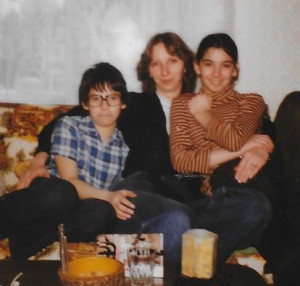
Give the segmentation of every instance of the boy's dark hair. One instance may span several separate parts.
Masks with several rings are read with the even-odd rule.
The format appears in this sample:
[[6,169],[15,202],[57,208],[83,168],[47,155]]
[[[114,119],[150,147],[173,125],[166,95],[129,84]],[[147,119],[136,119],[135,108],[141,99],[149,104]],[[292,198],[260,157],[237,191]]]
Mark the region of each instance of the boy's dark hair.
[[231,57],[234,64],[237,64],[238,60],[238,50],[236,45],[234,41],[228,34],[222,33],[214,33],[216,34],[211,34],[203,38],[199,45],[196,56],[198,63],[202,59],[205,53],[208,49],[212,47],[215,48],[221,48]]
[[121,99],[123,103],[127,104],[128,93],[125,81],[121,72],[116,68],[110,64],[105,62],[101,62],[96,64],[92,67],[86,70],[83,74],[79,88],[79,103],[82,104],[82,103],[87,104],[89,99],[89,93],[91,88],[96,88],[94,89],[99,90],[99,88],[103,88],[106,83],[112,89],[121,93]]
[[197,76],[194,70],[193,63],[195,58],[194,54],[184,42],[177,34],[169,32],[157,34],[150,39],[144,51],[141,56],[140,60],[137,66],[137,74],[138,78],[142,83],[142,90],[145,92],[151,93],[155,92],[156,88],[153,79],[150,77],[149,68],[152,56],[152,52],[153,46],[159,43],[163,43],[169,53],[178,57],[184,62],[184,66],[186,71],[184,75],[181,93],[193,92],[195,88]]

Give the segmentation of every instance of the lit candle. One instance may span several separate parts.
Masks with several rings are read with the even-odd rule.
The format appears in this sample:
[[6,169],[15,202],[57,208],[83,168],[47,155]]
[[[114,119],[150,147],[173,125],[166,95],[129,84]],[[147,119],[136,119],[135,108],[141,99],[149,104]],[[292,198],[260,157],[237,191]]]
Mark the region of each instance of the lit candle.
[[193,277],[200,278],[209,279],[213,277],[215,271],[216,253],[216,245],[218,236],[216,234],[203,229],[191,229],[184,233],[182,239],[182,274],[189,277]]

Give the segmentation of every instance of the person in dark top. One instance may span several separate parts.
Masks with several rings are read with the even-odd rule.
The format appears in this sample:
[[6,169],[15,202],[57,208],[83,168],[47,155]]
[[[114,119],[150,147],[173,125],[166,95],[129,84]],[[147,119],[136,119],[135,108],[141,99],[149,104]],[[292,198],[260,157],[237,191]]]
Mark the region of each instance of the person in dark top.
[[[193,66],[194,60],[194,55],[180,37],[174,33],[155,34],[148,43],[137,66],[138,77],[142,84],[143,93],[130,93],[127,107],[119,118],[118,127],[122,132],[126,143],[130,149],[123,173],[123,177],[137,174],[142,180],[150,183],[151,187],[148,191],[150,195],[158,194],[163,198],[168,198],[187,207],[187,203],[195,200],[199,201],[199,208],[203,213],[197,212],[197,224],[192,227],[212,229],[219,235],[218,252],[218,265],[222,265],[233,250],[250,245],[259,239],[262,231],[266,226],[270,217],[270,208],[267,200],[263,197],[254,193],[241,194],[233,199],[225,194],[211,197],[206,197],[198,191],[202,179],[196,174],[178,174],[172,167],[169,150],[169,124],[170,118],[169,113],[172,100],[181,93],[194,91],[196,76]],[[43,170],[48,157],[48,153],[51,145],[50,140],[53,123],[49,124],[40,134],[38,152],[28,170],[20,181],[20,187],[25,185],[38,174],[46,175]],[[258,164],[258,170],[266,163],[265,156],[261,156],[252,149],[242,160],[240,167],[243,173],[243,165],[250,164],[254,159]],[[84,111],[80,107],[76,107],[67,113],[70,115],[84,115]],[[124,228],[117,226],[116,230],[126,231],[126,223]],[[226,220],[220,220],[226,212]],[[235,210],[228,214],[229,209]],[[144,204],[151,204],[150,200]],[[230,223],[231,230],[227,229]],[[153,204],[154,210],[157,205]]]
[[280,172],[281,186],[281,190],[286,190],[288,213],[290,221],[292,225],[293,234],[297,243],[300,245],[300,166],[300,132],[299,128],[300,124],[300,91],[294,91],[296,92],[289,93],[283,100],[280,105],[276,114],[274,122],[276,130],[276,146],[274,158],[280,160],[282,168]]
[[271,222],[265,233],[260,250],[268,261],[266,271],[273,273],[275,286],[289,286],[300,285],[300,181],[300,133],[299,129],[300,121],[300,91],[294,91],[285,96],[280,105],[276,113],[274,121],[275,131],[275,149],[271,157],[270,164],[271,170],[270,175],[274,187],[274,191],[269,197],[272,207],[273,213],[273,217]]
[[53,141],[50,153],[50,162],[47,169],[52,176],[35,178],[28,187],[16,192],[9,193],[1,198],[0,205],[1,216],[0,221],[1,228],[0,235],[9,238],[11,254],[13,258],[26,258],[34,254],[58,238],[58,224],[63,223],[69,240],[89,241],[95,239],[99,233],[108,232],[110,226],[116,218],[127,219],[133,212],[134,207],[127,197],[136,197],[134,193],[129,190],[120,190],[111,191],[111,187],[121,179],[121,172],[125,164],[129,149],[124,140],[122,134],[116,127],[117,118],[126,106],[127,91],[125,81],[121,73],[114,67],[107,63],[98,63],[84,72],[79,89],[79,102],[89,115],[85,117],[78,116],[66,117],[57,120],[53,133]]

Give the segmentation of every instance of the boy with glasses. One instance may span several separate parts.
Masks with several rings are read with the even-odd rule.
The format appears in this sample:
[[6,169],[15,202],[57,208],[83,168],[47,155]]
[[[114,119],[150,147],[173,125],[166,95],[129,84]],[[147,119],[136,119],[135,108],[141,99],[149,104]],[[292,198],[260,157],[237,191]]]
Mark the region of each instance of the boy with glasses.
[[[121,175],[129,150],[117,126],[117,122],[122,110],[126,108],[127,98],[126,83],[121,73],[114,67],[107,63],[99,63],[86,71],[83,75],[79,89],[79,103],[89,115],[85,116],[65,116],[56,121],[52,136],[49,168],[50,178],[44,177],[37,178],[24,190],[28,191],[36,181],[44,181],[44,186],[35,192],[35,201],[38,197],[39,206],[30,207],[26,194],[23,199],[28,205],[24,208],[20,207],[26,214],[26,208],[35,210],[37,221],[40,207],[51,202],[55,206],[59,204],[62,210],[66,206],[65,214],[58,213],[50,224],[47,223],[48,218],[54,218],[50,211],[46,213],[40,223],[45,224],[45,228],[38,227],[33,219],[28,219],[28,226],[19,231],[9,235],[13,257],[28,257],[57,239],[57,226],[60,222],[64,223],[66,234],[69,242],[87,242],[96,240],[97,235],[105,233],[164,233],[164,240],[168,242],[164,247],[164,258],[166,263],[172,265],[179,262],[181,249],[181,236],[190,226],[189,210],[185,205],[152,192],[153,187],[142,172],[135,173],[123,179]],[[55,180],[69,184],[69,188],[75,189],[79,197],[73,204],[69,205],[69,197],[60,198],[52,197],[53,187],[48,183]],[[17,206],[13,201],[4,210],[12,209]],[[0,220],[0,224],[8,218],[3,210],[3,216]],[[34,232],[29,232],[34,226]],[[60,188],[65,192],[65,187]],[[16,224],[11,228],[16,229]],[[0,204],[0,216],[2,211]]]
[[13,258],[25,258],[33,255],[44,247],[57,240],[57,227],[59,223],[65,223],[65,231],[69,241],[94,241],[99,233],[105,233],[109,232],[117,217],[122,220],[128,219],[133,213],[134,205],[126,198],[137,196],[129,190],[109,191],[110,187],[115,183],[121,180],[121,172],[124,166],[129,150],[123,139],[121,132],[116,127],[116,122],[121,112],[126,106],[127,92],[125,80],[119,70],[107,63],[100,63],[87,70],[83,74],[79,89],[79,101],[82,107],[90,114],[86,117],[80,116],[71,117],[67,116],[57,121],[52,138],[51,154],[48,169],[50,176],[35,178],[28,187],[1,197],[0,204],[0,238],[8,237],[10,242],[10,250]]
[[[133,213],[134,206],[126,197],[135,197],[134,193],[127,190],[109,191],[113,185],[121,180],[121,173],[125,163],[129,150],[120,131],[116,128],[117,120],[121,112],[126,106],[126,101],[127,93],[126,84],[121,73],[115,68],[107,63],[100,63],[86,71],[83,75],[79,91],[79,101],[83,108],[90,114],[86,117],[76,116],[66,116],[60,119],[56,124],[52,137],[52,144],[50,160],[50,172],[52,175],[59,176],[73,184],[77,191],[82,204],[89,203],[91,200],[93,204],[107,202],[114,208],[117,217],[122,220],[128,219]],[[100,227],[95,233],[101,233],[108,230]],[[98,221],[99,217],[94,219]]]

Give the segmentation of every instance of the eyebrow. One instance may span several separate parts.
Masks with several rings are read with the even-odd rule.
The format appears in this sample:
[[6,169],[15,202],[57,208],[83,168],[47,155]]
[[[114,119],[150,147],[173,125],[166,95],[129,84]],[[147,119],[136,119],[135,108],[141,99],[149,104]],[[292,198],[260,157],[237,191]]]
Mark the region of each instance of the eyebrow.
[[[227,60],[225,61],[221,62],[223,63],[227,63],[234,64],[232,60]],[[200,61],[207,62],[213,62],[213,60],[207,59],[203,59]]]

